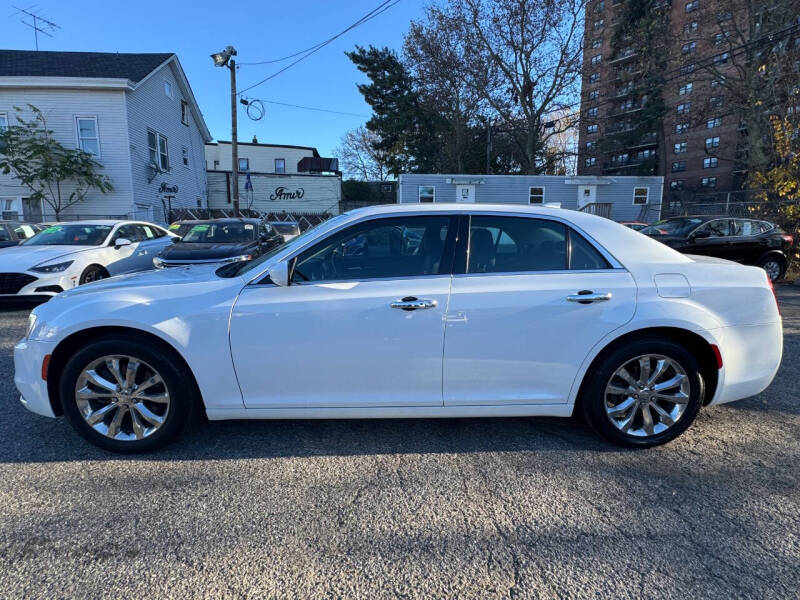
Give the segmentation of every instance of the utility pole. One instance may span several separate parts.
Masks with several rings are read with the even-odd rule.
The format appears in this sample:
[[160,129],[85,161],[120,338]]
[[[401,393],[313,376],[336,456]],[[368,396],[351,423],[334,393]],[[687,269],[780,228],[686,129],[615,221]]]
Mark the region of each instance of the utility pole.
[[491,174],[491,160],[492,148],[491,127],[491,123],[488,119],[486,122],[487,126],[487,137],[486,160],[486,175]]
[[232,127],[231,131],[232,175],[232,193],[233,217],[240,217],[240,210],[238,176],[238,136],[236,90],[236,64],[233,58],[237,53],[233,46],[228,46],[221,52],[210,55],[215,65],[219,67],[226,67],[230,70],[231,118]]
[[232,128],[231,133],[233,176],[232,175],[233,193],[232,201],[234,217],[240,217],[239,184],[238,153],[238,132],[237,113],[236,90],[236,67],[235,60],[231,59],[229,64],[231,83],[231,122]]

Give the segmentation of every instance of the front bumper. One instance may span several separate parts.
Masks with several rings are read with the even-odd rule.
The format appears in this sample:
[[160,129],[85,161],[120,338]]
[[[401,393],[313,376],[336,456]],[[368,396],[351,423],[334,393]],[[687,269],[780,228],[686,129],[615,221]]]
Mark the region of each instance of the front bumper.
[[4,298],[39,297],[37,298],[52,297],[63,291],[77,286],[79,281],[79,276],[66,273],[45,274],[30,272],[24,272],[21,274],[36,277],[36,279],[20,288],[16,293],[0,293],[0,297]]
[[49,417],[55,417],[50,402],[46,381],[42,379],[42,364],[46,355],[51,354],[56,344],[52,343],[23,339],[14,346],[14,382],[21,395],[20,401],[29,410],[37,414]]

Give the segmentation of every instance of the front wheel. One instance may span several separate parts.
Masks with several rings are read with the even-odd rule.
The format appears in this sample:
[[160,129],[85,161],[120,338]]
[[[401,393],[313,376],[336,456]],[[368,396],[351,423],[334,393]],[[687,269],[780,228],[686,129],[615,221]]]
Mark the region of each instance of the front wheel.
[[115,452],[130,453],[145,452],[161,447],[176,437],[188,419],[191,403],[184,368],[167,352],[143,341],[119,336],[109,336],[89,343],[72,357],[66,365],[59,381],[60,398],[64,413],[78,433],[93,444]]
[[95,265],[91,265],[85,269],[81,275],[79,280],[79,284],[81,285],[92,282],[107,278],[107,274],[103,268]]
[[669,339],[653,337],[634,341],[617,349],[604,358],[590,376],[582,401],[584,418],[597,433],[615,444],[638,447],[650,447],[666,443],[676,438],[689,427],[699,412],[703,396],[703,381],[698,362],[683,346]]

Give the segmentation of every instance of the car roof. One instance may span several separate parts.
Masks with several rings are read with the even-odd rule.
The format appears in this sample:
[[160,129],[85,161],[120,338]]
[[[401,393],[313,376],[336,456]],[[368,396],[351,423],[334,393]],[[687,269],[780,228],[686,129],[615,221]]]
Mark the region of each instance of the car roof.
[[240,218],[230,217],[224,218],[205,219],[197,220],[183,220],[174,222],[173,224],[190,224],[213,223],[261,223],[260,219],[256,218],[238,217]]

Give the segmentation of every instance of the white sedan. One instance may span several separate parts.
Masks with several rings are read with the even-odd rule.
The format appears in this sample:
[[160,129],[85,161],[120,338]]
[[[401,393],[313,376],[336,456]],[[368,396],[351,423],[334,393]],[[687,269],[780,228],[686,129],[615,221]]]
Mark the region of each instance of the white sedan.
[[31,238],[0,253],[0,297],[48,297],[82,284],[121,274],[145,270],[153,267],[153,258],[178,238],[161,227],[144,222],[107,220],[58,223],[50,225]]
[[80,434],[97,445],[118,452],[147,451],[176,437],[192,410],[203,410],[209,419],[246,419],[549,416],[581,414],[598,433],[619,445],[652,446],[674,439],[692,423],[702,406],[725,403],[757,394],[771,384],[782,355],[782,326],[776,300],[764,270],[715,259],[687,256],[610,220],[574,211],[522,206],[432,204],[372,207],[340,215],[249,263],[162,270],[117,278],[68,291],[33,311],[27,336],[15,347],[15,381],[27,409],[45,416],[65,415]]

